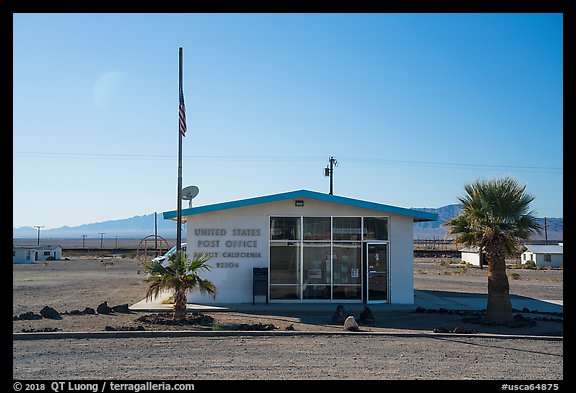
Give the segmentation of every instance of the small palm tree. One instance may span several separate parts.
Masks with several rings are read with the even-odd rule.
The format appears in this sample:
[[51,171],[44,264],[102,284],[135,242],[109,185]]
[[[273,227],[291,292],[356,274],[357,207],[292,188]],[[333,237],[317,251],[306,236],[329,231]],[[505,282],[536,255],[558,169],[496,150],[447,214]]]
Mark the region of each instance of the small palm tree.
[[198,276],[198,271],[211,269],[206,263],[211,257],[207,254],[203,254],[193,259],[187,259],[185,251],[180,251],[170,256],[167,266],[165,268],[161,263],[153,262],[148,262],[145,266],[149,276],[144,280],[150,284],[146,294],[146,300],[157,298],[161,291],[166,290],[172,290],[174,293],[174,312],[173,319],[184,319],[186,315],[187,293],[197,289],[202,293],[206,293],[215,298],[216,294],[216,289],[214,285],[211,281],[202,279]]
[[488,298],[486,320],[493,323],[505,323],[513,321],[512,308],[509,295],[509,285],[506,273],[505,257],[517,252],[520,239],[527,240],[533,232],[541,233],[541,226],[537,222],[528,206],[535,198],[529,194],[525,193],[526,186],[519,185],[515,179],[508,177],[500,179],[488,180],[478,180],[470,184],[465,185],[466,196],[457,198],[463,205],[459,214],[443,224],[450,227],[448,234],[456,234],[455,241],[460,244],[478,247],[480,252],[485,252],[488,265]]

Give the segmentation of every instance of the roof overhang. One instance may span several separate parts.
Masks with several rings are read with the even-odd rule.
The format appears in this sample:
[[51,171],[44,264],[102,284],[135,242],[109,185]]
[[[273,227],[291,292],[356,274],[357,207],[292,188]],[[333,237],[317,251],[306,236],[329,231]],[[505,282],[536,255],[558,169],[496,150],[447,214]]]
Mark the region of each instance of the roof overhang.
[[[232,201],[196,207],[187,208],[182,210],[182,218],[185,222],[185,217],[195,215],[251,206],[293,199],[305,198],[361,208],[412,217],[414,222],[435,221],[438,219],[438,215],[434,213],[382,204],[345,197],[327,194],[306,190],[298,190],[289,192]],[[163,213],[164,219],[177,220],[177,211],[168,211]]]
[[530,253],[539,254],[563,254],[563,246],[555,245],[537,245],[525,244],[524,246]]

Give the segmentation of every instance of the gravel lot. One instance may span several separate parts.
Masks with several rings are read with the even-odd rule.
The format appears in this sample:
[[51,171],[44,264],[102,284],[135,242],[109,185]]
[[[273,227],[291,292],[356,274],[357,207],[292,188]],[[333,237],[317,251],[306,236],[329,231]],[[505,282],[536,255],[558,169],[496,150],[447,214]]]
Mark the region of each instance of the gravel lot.
[[[447,380],[563,380],[563,339],[554,336],[562,335],[562,323],[538,321],[536,327],[508,328],[464,323],[459,315],[405,312],[375,312],[375,324],[361,326],[363,332],[342,334],[342,327],[330,323],[331,314],[262,313],[214,312],[204,314],[213,318],[222,334],[243,323],[275,324],[280,334],[266,336],[235,332],[225,335],[189,337],[48,339],[44,340],[13,340],[13,378],[33,380],[43,379],[230,380],[292,380],[296,379],[319,380],[359,379],[366,380],[405,380],[424,379]],[[68,261],[13,266],[13,314],[38,313],[46,305],[62,313],[96,307],[105,300],[110,306],[135,303],[143,299],[146,289],[140,264],[133,260],[118,258],[75,258]],[[136,319],[147,312],[85,315],[64,315],[58,320],[49,319],[13,321],[13,331],[52,329],[76,332],[102,332],[109,326],[123,329],[141,326],[146,330],[193,330],[212,331],[214,326],[168,326],[142,323]],[[475,293],[486,293],[486,271],[447,264],[440,260],[416,259],[415,264],[415,289],[423,289]],[[510,281],[511,293],[548,299],[563,299],[563,270],[510,270],[520,277]],[[497,333],[503,336],[433,334],[434,327],[453,328],[457,326],[474,329],[482,333]],[[292,333],[283,331],[290,325],[295,329]],[[321,334],[298,334],[298,332],[321,332]],[[511,335],[526,335],[526,338],[511,338]]]
[[[244,336],[191,338],[115,339],[36,340],[16,342],[13,377],[27,379],[182,379],[201,380],[208,379],[255,380],[334,379],[389,380],[440,379],[556,380],[563,378],[562,369],[563,350],[561,341],[464,337],[350,336],[327,335],[323,336],[258,337]],[[547,367],[533,367],[536,363]]]

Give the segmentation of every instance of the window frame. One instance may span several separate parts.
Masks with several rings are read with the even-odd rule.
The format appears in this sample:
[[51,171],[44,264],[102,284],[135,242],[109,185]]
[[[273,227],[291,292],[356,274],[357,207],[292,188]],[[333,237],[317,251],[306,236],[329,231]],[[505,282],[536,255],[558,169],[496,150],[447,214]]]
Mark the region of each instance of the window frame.
[[[317,215],[283,215],[268,215],[268,232],[270,258],[269,259],[269,295],[272,289],[289,286],[298,288],[299,297],[295,299],[273,299],[269,296],[270,302],[286,303],[302,302],[309,303],[313,302],[332,303],[336,301],[344,303],[360,303],[364,301],[365,272],[364,259],[364,247],[367,242],[380,242],[390,244],[390,227],[391,217],[387,215],[371,215],[367,216],[353,215]],[[278,283],[272,283],[272,265],[271,250],[273,243],[288,243],[286,242],[299,243],[298,273],[299,275],[298,282],[294,284]],[[305,263],[304,256],[306,244],[312,244],[319,243],[329,244],[330,268],[330,278],[328,283],[305,283],[304,276],[304,269]],[[359,262],[357,259],[359,283],[336,283],[334,279],[334,252],[335,244],[354,244],[359,246]],[[297,239],[273,239],[272,220],[275,218],[295,218],[299,219]],[[305,218],[311,219],[330,218],[330,239],[305,239]],[[339,218],[359,218],[359,238],[341,239],[335,239],[334,221]],[[386,219],[386,240],[364,238],[365,218]],[[330,294],[328,299],[305,299],[304,295],[305,285],[317,285],[328,286]],[[337,286],[339,290],[344,287],[354,288],[360,294],[359,298],[349,299],[335,298],[334,291]],[[387,263],[389,270],[391,258],[389,254]]]

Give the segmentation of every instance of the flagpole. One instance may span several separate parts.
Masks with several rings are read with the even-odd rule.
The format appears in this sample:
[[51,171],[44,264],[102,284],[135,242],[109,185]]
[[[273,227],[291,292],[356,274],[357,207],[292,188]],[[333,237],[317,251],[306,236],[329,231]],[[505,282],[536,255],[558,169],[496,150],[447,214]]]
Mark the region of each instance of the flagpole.
[[[180,117],[181,115],[179,110],[178,145],[178,178],[177,205],[177,229],[176,248],[177,254],[181,249],[181,235],[182,213],[182,144],[182,128],[181,121]],[[180,105],[182,105],[183,96],[182,83],[182,46],[179,49],[179,95]]]

